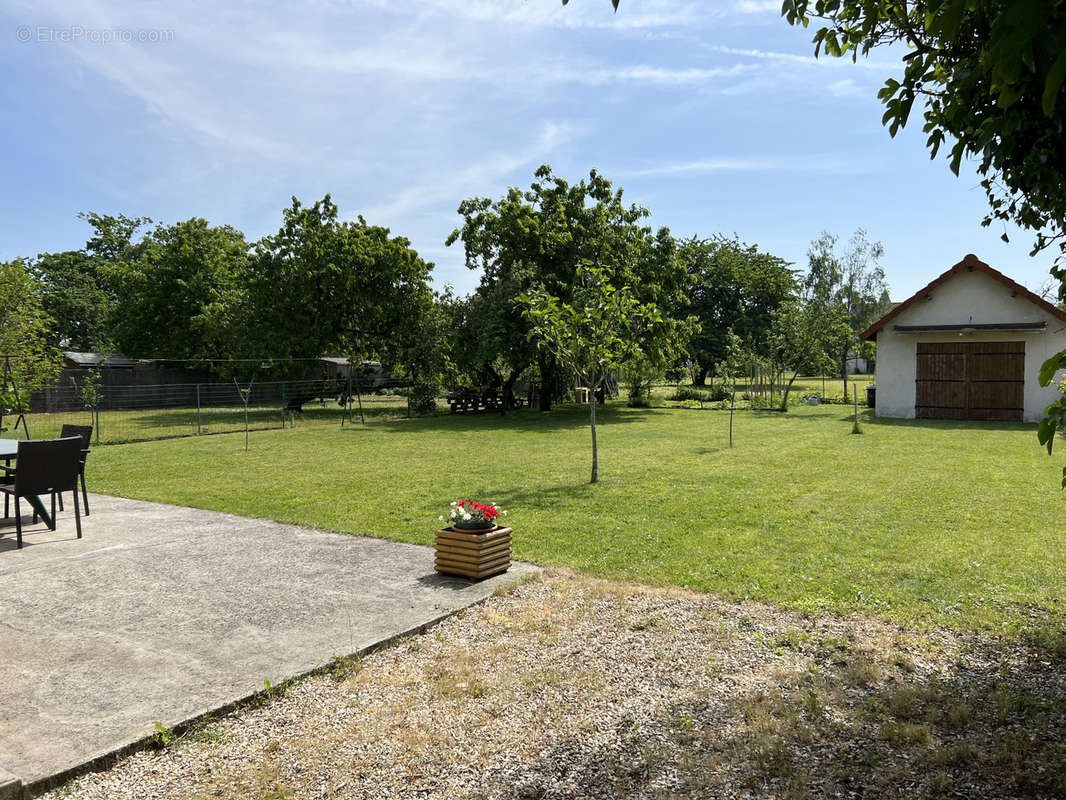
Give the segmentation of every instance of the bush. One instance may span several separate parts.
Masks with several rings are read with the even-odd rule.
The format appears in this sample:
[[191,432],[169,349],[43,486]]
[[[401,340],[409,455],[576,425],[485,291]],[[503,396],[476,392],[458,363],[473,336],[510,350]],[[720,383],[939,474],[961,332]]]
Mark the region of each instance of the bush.
[[628,399],[628,406],[632,408],[650,408],[652,405],[652,401],[650,393],[635,395],[630,395]]
[[680,401],[704,401],[708,399],[705,393],[695,387],[687,386],[678,386],[675,392],[668,397],[669,400]]
[[677,386],[677,390],[667,398],[676,401],[718,402],[730,400],[731,395],[730,389],[724,385],[713,386],[705,390],[694,386]]
[[436,412],[436,399],[438,387],[434,384],[422,383],[417,383],[411,387],[409,392],[410,398],[410,405],[412,414],[419,415],[427,415]]
[[709,400],[717,402],[726,401],[730,399],[731,395],[731,390],[723,384],[724,385],[712,386],[709,395]]

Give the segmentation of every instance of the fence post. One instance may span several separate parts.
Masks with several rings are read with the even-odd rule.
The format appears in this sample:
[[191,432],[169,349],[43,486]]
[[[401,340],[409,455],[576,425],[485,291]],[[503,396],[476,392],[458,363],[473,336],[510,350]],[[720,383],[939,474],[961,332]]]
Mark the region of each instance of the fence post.
[[201,386],[198,382],[196,385],[196,406],[197,428],[197,434],[201,435],[201,393],[200,395]]
[[99,395],[98,393],[94,407],[94,421],[96,440],[96,444],[100,445],[100,426],[99,403]]
[[281,388],[281,420],[283,429],[287,427],[286,422],[286,383],[282,381]]

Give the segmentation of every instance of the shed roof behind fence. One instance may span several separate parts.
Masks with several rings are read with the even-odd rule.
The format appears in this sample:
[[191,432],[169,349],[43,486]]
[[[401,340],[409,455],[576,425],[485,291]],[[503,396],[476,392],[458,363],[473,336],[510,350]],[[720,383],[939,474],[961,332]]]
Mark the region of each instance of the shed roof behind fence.
[[84,368],[92,368],[98,366],[114,368],[134,368],[136,362],[118,353],[111,354],[105,353],[69,351],[63,351],[64,356],[71,362],[73,366]]

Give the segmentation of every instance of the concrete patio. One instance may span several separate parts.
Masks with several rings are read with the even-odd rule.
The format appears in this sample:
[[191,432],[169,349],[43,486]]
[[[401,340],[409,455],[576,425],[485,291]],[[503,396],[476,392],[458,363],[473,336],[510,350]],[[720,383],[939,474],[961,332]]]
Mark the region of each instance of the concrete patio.
[[355,654],[430,624],[535,571],[533,566],[516,563],[508,573],[478,582],[434,574],[432,548],[325,532],[190,508],[90,495],[92,515],[84,520],[84,539],[76,540],[70,499],[54,533],[40,524],[27,528],[25,548],[16,551],[13,526],[0,527],[0,764],[0,800],[33,794],[154,734],[156,722],[170,727],[241,700],[265,687],[308,672],[338,657]]

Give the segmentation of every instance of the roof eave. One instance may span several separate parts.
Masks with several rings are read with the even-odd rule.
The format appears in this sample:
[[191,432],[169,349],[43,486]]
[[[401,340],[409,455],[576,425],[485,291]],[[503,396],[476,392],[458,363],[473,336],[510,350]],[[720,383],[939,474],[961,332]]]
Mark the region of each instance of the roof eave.
[[979,270],[1005,285],[1015,293],[1021,295],[1042,310],[1061,320],[1066,322],[1066,312],[1058,308],[979,259],[973,254],[967,254],[964,259],[954,265],[906,300],[900,303],[860,334],[860,339],[866,341],[876,337],[877,333],[888,323],[919,300],[928,298],[933,290],[964,270],[969,271]]

